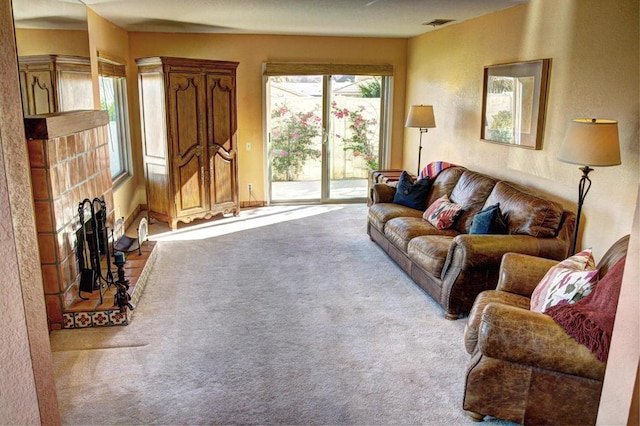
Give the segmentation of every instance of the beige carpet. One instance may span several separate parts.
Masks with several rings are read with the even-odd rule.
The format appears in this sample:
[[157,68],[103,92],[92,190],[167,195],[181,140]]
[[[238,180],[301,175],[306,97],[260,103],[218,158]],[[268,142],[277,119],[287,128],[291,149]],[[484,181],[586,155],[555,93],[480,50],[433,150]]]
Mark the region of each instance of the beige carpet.
[[59,401],[64,424],[403,424],[454,425],[473,424],[461,409],[467,355],[462,342],[464,320],[446,321],[440,308],[407,277],[366,235],[366,205],[330,205],[322,206],[273,207],[243,211],[240,217],[193,225],[157,236],[159,254],[130,326],[56,331],[51,336]]

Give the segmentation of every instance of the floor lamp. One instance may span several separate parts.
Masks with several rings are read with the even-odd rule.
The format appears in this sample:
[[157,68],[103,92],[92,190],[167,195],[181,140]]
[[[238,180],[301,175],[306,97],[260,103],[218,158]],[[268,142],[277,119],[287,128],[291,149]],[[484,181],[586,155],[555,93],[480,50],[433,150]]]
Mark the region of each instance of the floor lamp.
[[575,226],[571,250],[571,254],[575,254],[581,216],[582,205],[591,185],[591,181],[588,175],[593,169],[589,166],[599,167],[620,165],[621,161],[619,144],[617,120],[593,119],[576,119],[572,120],[557,157],[560,161],[584,166],[579,168],[583,173],[579,183],[578,192],[578,206]]
[[429,105],[414,105],[410,107],[405,126],[406,127],[419,128],[420,134],[420,138],[418,156],[418,171],[416,176],[419,176],[420,172],[422,143],[422,137],[423,133],[427,133],[429,128],[436,128],[433,106]]

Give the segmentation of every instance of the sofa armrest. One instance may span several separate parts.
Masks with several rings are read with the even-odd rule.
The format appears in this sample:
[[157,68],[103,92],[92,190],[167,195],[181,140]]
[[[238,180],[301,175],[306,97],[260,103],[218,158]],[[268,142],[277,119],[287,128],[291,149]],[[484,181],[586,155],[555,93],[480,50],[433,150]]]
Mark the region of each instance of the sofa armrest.
[[506,253],[502,259],[499,274],[498,284],[496,290],[518,294],[523,296],[530,297],[537,285],[551,267],[559,263],[555,260],[517,253]]
[[478,347],[482,354],[492,358],[500,359],[511,362],[583,377],[598,380],[603,380],[606,364],[599,361],[593,353],[585,346],[578,343],[565,332],[550,316],[507,305],[496,303],[489,303],[483,310],[478,339]]
[[467,269],[494,266],[497,268],[501,261],[504,254],[508,252],[513,252],[534,255],[538,255],[539,250],[539,246],[535,237],[522,235],[495,235],[461,234],[454,237],[444,268],[454,267],[462,269]]
[[382,203],[392,203],[395,195],[396,189],[395,187],[385,184],[381,183],[377,183],[372,186],[371,191],[371,200],[373,204]]

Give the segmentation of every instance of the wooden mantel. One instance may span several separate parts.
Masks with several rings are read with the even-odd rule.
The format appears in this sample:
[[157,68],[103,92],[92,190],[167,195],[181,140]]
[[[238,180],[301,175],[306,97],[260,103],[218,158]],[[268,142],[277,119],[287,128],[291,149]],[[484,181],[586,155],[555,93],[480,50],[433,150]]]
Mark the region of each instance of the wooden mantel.
[[105,125],[109,122],[108,112],[104,110],[83,110],[79,111],[60,112],[41,115],[29,116],[25,117],[24,121],[25,127],[25,132],[27,140],[43,139],[51,139],[87,130]]

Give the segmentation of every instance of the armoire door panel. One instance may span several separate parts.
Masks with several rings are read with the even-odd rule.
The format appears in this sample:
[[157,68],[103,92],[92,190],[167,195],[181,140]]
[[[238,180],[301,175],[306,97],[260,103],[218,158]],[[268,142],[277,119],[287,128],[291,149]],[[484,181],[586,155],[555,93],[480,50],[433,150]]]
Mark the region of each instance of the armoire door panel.
[[149,210],[163,217],[170,215],[169,206],[169,192],[168,173],[164,164],[155,164],[148,161],[145,165],[145,174],[147,194],[147,203]]
[[202,95],[202,76],[198,75],[180,74],[170,73],[170,99],[171,135],[172,142],[174,150],[173,155],[185,156],[189,154],[189,151],[202,146],[204,135],[204,131]]
[[213,170],[214,170],[211,187],[211,199],[215,200],[216,204],[235,202],[234,189],[236,186],[234,180],[233,168],[232,162],[226,159],[221,155],[217,154],[213,156]]
[[193,155],[190,159],[180,165],[176,166],[174,171],[176,190],[176,203],[178,215],[193,213],[205,210],[207,206],[205,199],[204,187],[202,184],[204,176],[202,175],[203,171],[201,163],[201,156],[197,155]]
[[229,76],[223,76],[216,75],[212,76],[208,76],[208,94],[209,110],[212,112],[209,117],[210,121],[210,127],[209,131],[210,139],[210,143],[218,144],[228,151],[232,149],[232,143],[231,136],[236,132],[235,109],[235,89],[234,80]]
[[87,78],[87,74],[75,71],[64,71],[58,71],[58,81],[57,85],[58,97],[58,111],[86,110],[94,108],[93,98],[85,95],[91,93],[93,89],[93,83],[91,79]]
[[194,214],[206,210],[208,204],[204,176],[204,158],[202,154],[205,126],[202,109],[204,105],[203,100],[203,75],[186,73],[170,73],[169,93],[170,143],[174,167],[176,203],[177,215]]
[[50,71],[42,71],[40,72],[32,72],[29,76],[29,80],[27,84],[27,95],[30,114],[34,115],[51,113],[56,111],[55,100],[55,91],[52,80]]

